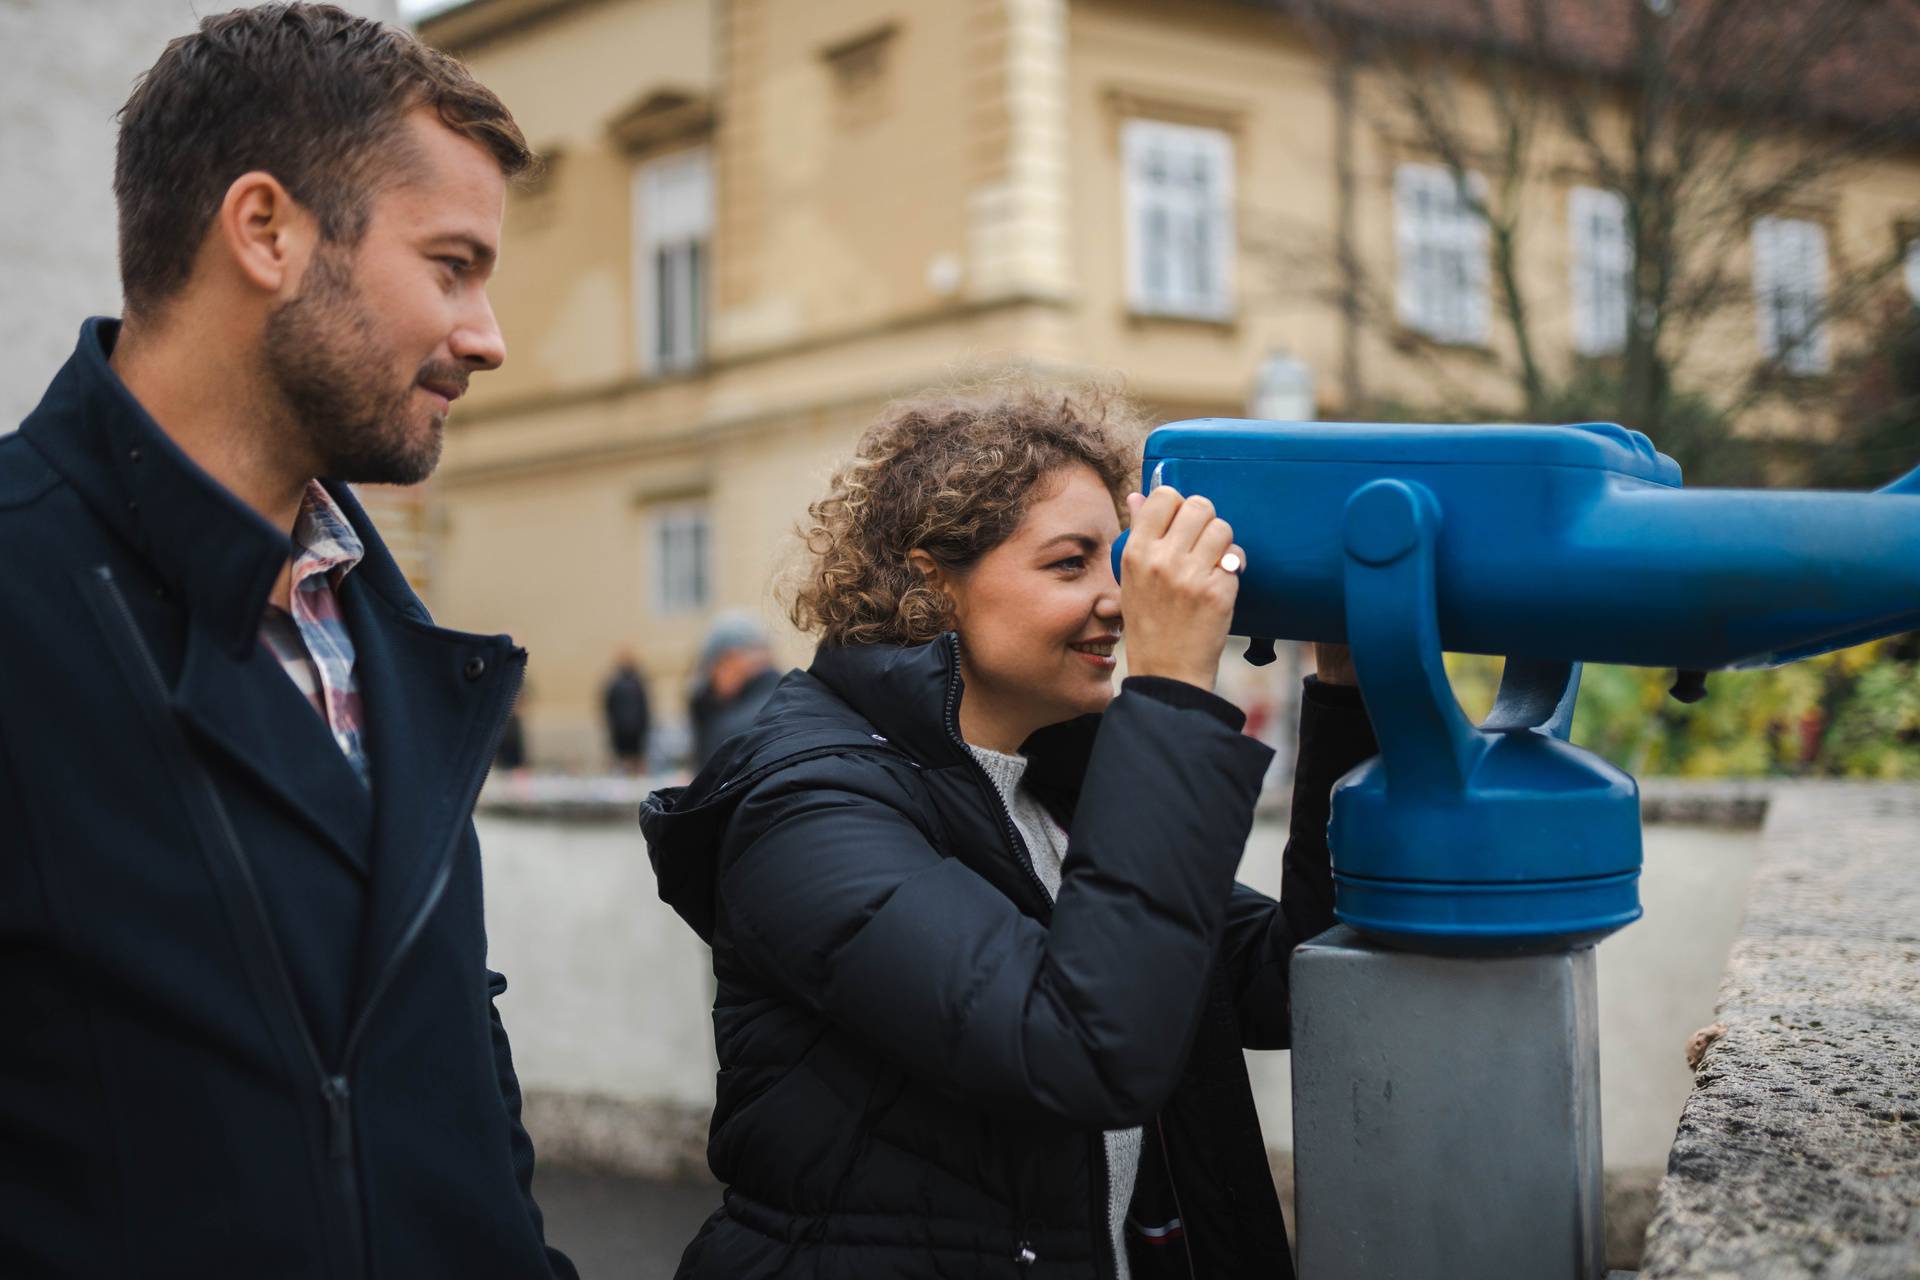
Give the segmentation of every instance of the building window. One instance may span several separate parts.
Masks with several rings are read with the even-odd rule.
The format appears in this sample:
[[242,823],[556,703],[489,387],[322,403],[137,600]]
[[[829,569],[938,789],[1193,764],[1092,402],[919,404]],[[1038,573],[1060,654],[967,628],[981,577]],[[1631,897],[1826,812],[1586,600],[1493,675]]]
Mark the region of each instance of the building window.
[[711,531],[708,511],[705,502],[686,502],[658,508],[654,514],[652,548],[653,604],[656,614],[667,615],[704,610],[711,599]]
[[1763,356],[1779,361],[1787,372],[1804,375],[1825,372],[1830,365],[1824,312],[1826,287],[1826,241],[1824,229],[1816,222],[1772,217],[1756,218],[1752,233],[1753,271],[1759,345]]
[[1396,245],[1398,253],[1397,312],[1402,325],[1445,343],[1484,344],[1488,335],[1488,253],[1486,224],[1475,203],[1483,197],[1484,181],[1478,173],[1468,174],[1465,191],[1446,167],[1421,164],[1401,164],[1395,174]]
[[712,219],[710,164],[706,149],[684,151],[640,166],[634,177],[634,211],[636,324],[642,365],[648,372],[665,373],[697,367],[704,351],[708,249]]
[[1589,187],[1574,187],[1570,194],[1569,213],[1572,261],[1573,337],[1575,350],[1584,355],[1604,355],[1622,351],[1627,339],[1631,295],[1633,251],[1624,196],[1617,192]]
[[1210,319],[1230,319],[1234,303],[1233,143],[1222,130],[1135,119],[1122,124],[1122,147],[1126,178],[1129,306],[1137,313]]

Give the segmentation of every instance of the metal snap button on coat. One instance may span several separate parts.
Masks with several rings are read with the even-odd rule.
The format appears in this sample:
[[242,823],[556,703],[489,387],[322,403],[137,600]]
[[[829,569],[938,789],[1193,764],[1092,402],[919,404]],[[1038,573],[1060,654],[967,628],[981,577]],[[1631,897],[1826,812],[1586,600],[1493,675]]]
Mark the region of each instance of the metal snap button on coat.
[[468,659],[463,668],[463,676],[470,681],[476,681],[486,673],[487,665],[485,658],[476,655]]

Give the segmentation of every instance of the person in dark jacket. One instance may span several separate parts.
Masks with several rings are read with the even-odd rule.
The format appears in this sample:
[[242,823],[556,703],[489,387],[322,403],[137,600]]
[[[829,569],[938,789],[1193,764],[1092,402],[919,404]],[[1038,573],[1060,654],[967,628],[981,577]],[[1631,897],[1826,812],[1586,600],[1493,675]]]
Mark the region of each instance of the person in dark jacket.
[[[1332,782],[1375,750],[1343,650],[1327,649],[1306,689],[1291,841],[1280,903],[1233,883],[1269,750],[1241,733],[1242,716],[1211,690],[1237,585],[1231,532],[1204,500],[1165,489],[1126,497],[1132,530],[1118,584],[1109,560],[1134,459],[1109,401],[1008,389],[896,408],[874,428],[809,517],[810,574],[794,599],[794,621],[823,635],[811,669],[787,675],[750,731],[732,740],[688,787],[654,793],[641,816],[662,895],[713,947],[718,1090],[708,1156],[726,1196],[683,1254],[681,1277],[1215,1277],[1290,1274],[1288,1249],[1242,1051],[1288,1045],[1287,957],[1333,921],[1325,831]],[[1114,648],[1124,634],[1131,674],[1114,694]]]
[[436,628],[346,482],[412,483],[433,469],[449,401],[505,353],[484,292],[509,176],[530,159],[512,116],[460,66],[401,32],[324,6],[288,5],[225,13],[168,46],[122,112],[116,175],[125,321],[91,319],[37,408],[0,446],[0,983],[0,1277],[510,1278],[575,1275],[544,1241],[510,1048],[495,1002],[506,982],[487,970],[479,853],[470,813],[522,677],[526,654],[508,639]]
[[651,724],[650,705],[644,681],[633,653],[624,650],[616,656],[614,669],[602,690],[603,713],[610,749],[618,768],[627,774],[638,775],[642,770]]
[[773,664],[769,640],[758,622],[744,613],[732,612],[717,617],[701,647],[689,704],[695,771],[704,766],[726,740],[750,727],[778,683],[780,674]]

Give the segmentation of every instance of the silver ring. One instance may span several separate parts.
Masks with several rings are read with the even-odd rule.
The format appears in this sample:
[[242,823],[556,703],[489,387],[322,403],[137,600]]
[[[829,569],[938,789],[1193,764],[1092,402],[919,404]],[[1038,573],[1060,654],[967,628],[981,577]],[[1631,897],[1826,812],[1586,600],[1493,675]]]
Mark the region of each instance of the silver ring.
[[1244,567],[1244,561],[1238,553],[1229,550],[1222,558],[1217,567],[1231,574],[1238,574]]

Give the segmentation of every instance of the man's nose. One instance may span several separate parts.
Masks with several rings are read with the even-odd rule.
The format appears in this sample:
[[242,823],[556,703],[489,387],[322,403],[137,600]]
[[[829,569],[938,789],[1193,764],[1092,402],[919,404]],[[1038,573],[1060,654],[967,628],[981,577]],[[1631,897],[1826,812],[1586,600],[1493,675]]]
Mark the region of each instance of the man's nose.
[[462,316],[450,340],[452,355],[475,370],[484,371],[498,368],[506,358],[505,341],[485,292],[475,291],[469,309]]

